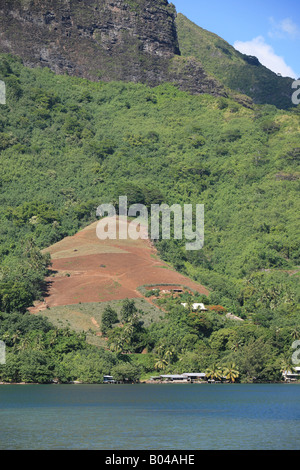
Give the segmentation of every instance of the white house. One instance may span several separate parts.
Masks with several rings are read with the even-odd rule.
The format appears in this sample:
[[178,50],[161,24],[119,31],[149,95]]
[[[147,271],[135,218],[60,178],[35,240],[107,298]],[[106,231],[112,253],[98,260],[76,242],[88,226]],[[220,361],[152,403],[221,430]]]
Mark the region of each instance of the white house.
[[227,312],[226,317],[232,320],[241,321],[243,322],[244,320],[241,318],[232,314],[233,313],[228,313]]
[[[207,309],[206,309],[204,304],[202,303],[194,303],[192,307],[194,311],[198,310],[203,311],[207,311]],[[187,303],[181,303],[181,305],[185,307],[185,308],[189,306],[188,305]]]
[[289,382],[291,381],[295,381],[300,380],[300,367],[294,367],[294,372],[288,371],[283,371],[283,374],[284,380]]
[[206,374],[204,373],[183,373],[182,375],[188,378],[188,379],[195,380],[200,379],[204,379],[206,378]]
[[178,374],[162,375],[154,377],[151,377],[151,380],[161,380],[169,382],[192,382],[196,380],[198,381],[201,380],[205,380],[207,374],[203,373],[184,373],[182,374]]

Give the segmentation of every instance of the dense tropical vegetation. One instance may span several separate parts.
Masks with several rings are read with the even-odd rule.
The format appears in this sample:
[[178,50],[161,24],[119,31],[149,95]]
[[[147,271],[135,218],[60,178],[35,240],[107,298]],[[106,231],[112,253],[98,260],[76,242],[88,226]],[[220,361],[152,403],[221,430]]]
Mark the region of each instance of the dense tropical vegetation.
[[[113,373],[117,377],[138,377],[164,370],[183,372],[187,370],[225,370],[229,380],[280,380],[283,361],[288,362],[299,325],[299,202],[300,110],[295,106],[289,110],[280,110],[271,105],[256,105],[246,108],[231,99],[218,98],[208,95],[192,96],[167,83],[155,88],[133,83],[95,83],[68,76],[57,76],[46,68],[33,70],[23,67],[18,59],[5,55],[0,56],[0,79],[6,82],[8,104],[0,106],[0,199],[0,307],[1,313],[0,338],[7,343],[7,364],[0,367],[0,380],[46,382],[55,378],[62,380],[101,381],[104,373]],[[44,278],[51,260],[39,251],[95,220],[97,205],[106,202],[116,202],[119,195],[128,195],[129,203],[204,204],[205,208],[205,245],[202,251],[185,251],[185,240],[158,240],[157,247],[162,258],[180,271],[210,288],[210,297],[202,300],[209,306],[218,305],[242,318],[245,322],[234,322],[213,309],[199,315],[184,309],[176,299],[158,300],[166,313],[163,319],[146,327],[142,323],[142,316],[129,301],[125,304],[120,324],[112,310],[106,310],[101,331],[108,337],[106,350],[88,345],[83,335],[70,331],[58,330],[46,320],[29,315],[26,311],[33,301],[43,296]]]

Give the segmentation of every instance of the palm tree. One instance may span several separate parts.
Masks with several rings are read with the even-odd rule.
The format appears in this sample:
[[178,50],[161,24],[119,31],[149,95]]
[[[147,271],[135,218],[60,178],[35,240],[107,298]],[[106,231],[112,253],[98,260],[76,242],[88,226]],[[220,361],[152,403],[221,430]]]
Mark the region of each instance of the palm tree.
[[28,338],[24,337],[21,341],[16,348],[18,349],[16,350],[22,351],[26,350],[30,345],[31,344]]
[[59,330],[55,329],[51,331],[49,342],[50,347],[54,345],[56,341],[56,339],[58,335],[58,331]]
[[36,339],[36,341],[35,348],[40,351],[44,350],[45,349],[45,345],[43,339],[43,335],[41,334],[39,334]]
[[115,341],[110,344],[110,350],[114,352],[116,352],[117,355],[120,355],[123,351],[123,339],[121,338],[117,338]]
[[230,349],[234,351],[235,352],[237,352],[244,343],[242,340],[240,340],[235,342],[231,345]]
[[164,357],[168,364],[170,364],[173,356],[174,356],[174,350],[172,349],[170,349],[166,351]]
[[132,322],[128,322],[123,328],[122,333],[124,338],[126,338],[125,341],[125,342],[130,343],[131,338],[134,332],[134,326]]
[[233,383],[235,382],[235,381],[239,376],[239,372],[234,363],[227,365],[224,370],[223,373],[226,379]]
[[6,333],[3,334],[1,338],[3,340],[1,341],[8,342],[9,342],[10,338],[11,340],[10,334],[6,332]]
[[159,357],[163,357],[164,355],[165,350],[165,346],[161,344],[157,349],[157,353]]
[[286,373],[289,372],[293,373],[295,372],[295,368],[290,357],[284,357],[281,361],[281,367],[280,372],[282,372],[283,376],[286,376]]
[[223,375],[222,372],[222,370],[220,366],[216,364],[214,364],[206,370],[206,376],[212,380],[221,380]]
[[188,351],[188,349],[186,348],[182,348],[179,356],[179,361],[182,361],[183,360],[185,356]]
[[14,345],[18,340],[19,340],[21,332],[19,331],[21,330],[17,330],[12,336],[12,338],[11,338]]
[[62,335],[65,337],[69,337],[71,336],[71,332],[69,328],[70,327],[65,327],[62,331]]
[[161,358],[157,358],[156,362],[154,366],[155,369],[163,370],[166,369],[166,368],[168,364],[166,360],[167,359]]
[[300,335],[300,333],[299,328],[296,327],[292,330],[291,335],[294,340],[295,340],[299,339]]

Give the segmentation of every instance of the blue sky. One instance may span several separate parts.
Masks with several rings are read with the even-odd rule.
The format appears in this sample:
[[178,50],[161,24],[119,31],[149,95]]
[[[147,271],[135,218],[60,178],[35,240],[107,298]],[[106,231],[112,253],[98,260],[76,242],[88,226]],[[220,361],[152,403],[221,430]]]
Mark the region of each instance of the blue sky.
[[212,1],[202,0],[171,0],[178,12],[182,13],[195,23],[204,28],[220,36],[237,49],[244,53],[257,56],[262,63],[275,72],[294,78],[300,77],[300,7],[299,0],[253,0],[249,1],[241,0],[216,0]]

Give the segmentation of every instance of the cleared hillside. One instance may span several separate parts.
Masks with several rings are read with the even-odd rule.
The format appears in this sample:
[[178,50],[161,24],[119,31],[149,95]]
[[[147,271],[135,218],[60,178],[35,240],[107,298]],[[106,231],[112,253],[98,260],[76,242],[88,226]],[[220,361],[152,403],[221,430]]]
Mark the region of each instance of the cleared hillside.
[[68,237],[43,251],[51,254],[52,263],[51,274],[47,279],[48,289],[45,296],[45,302],[38,303],[35,308],[29,309],[33,313],[48,307],[59,306],[91,302],[105,302],[130,298],[144,297],[138,289],[145,285],[161,285],[186,286],[201,294],[208,295],[209,291],[204,287],[175,271],[157,256],[157,251],[148,240],[133,240],[129,239],[123,240],[99,240],[96,233],[97,221],[71,237]]

